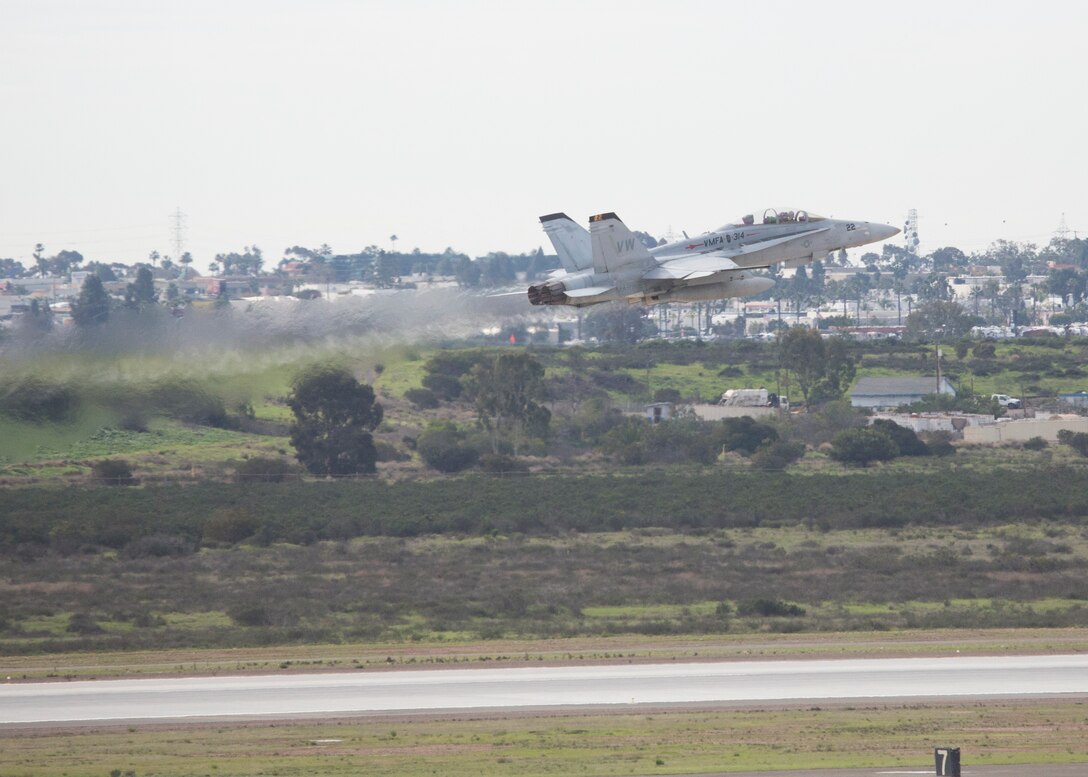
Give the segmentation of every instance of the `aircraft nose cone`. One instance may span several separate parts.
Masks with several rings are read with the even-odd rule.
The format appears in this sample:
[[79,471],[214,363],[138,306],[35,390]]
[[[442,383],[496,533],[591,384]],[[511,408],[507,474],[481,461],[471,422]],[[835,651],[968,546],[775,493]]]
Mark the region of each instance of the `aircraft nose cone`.
[[885,240],[892,237],[901,231],[897,228],[889,225],[877,223],[869,223],[869,230],[871,238],[874,242]]

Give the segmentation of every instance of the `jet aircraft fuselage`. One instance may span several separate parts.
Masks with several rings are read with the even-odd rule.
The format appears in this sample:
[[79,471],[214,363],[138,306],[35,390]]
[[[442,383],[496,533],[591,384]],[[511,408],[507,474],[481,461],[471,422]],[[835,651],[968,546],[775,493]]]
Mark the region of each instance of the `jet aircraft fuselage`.
[[561,213],[541,217],[541,222],[560,258],[564,269],[552,275],[547,282],[531,286],[528,293],[531,304],[582,306],[617,300],[646,304],[717,299],[758,294],[774,286],[774,280],[756,272],[777,264],[794,268],[826,257],[829,253],[887,239],[900,230],[877,222],[824,218],[807,212],[767,209],[758,220],[753,214],[699,236],[647,249],[613,212],[592,217],[589,232]]

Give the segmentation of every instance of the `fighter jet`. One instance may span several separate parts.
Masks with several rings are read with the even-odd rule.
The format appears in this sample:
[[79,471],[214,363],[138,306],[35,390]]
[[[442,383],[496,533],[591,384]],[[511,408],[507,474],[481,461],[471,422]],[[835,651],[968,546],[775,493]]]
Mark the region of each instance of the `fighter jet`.
[[825,258],[831,252],[886,240],[899,232],[897,228],[874,222],[828,219],[806,211],[766,209],[759,223],[752,214],[705,234],[649,249],[628,229],[614,212],[591,216],[588,231],[560,212],[539,217],[560,259],[562,269],[551,274],[545,282],[528,287],[530,304],[584,306],[619,300],[644,305],[708,300],[755,295],[772,288],[775,281],[756,272],[778,264],[791,269]]

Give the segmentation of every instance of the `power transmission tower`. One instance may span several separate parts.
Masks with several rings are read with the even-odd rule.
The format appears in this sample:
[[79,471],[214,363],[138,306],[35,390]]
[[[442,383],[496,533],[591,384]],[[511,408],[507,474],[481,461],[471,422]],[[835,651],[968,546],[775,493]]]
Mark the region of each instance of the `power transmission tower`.
[[920,242],[918,232],[918,215],[916,209],[909,209],[903,232],[906,250],[911,254],[916,256]]
[[187,231],[186,216],[178,207],[170,216],[172,224],[172,242],[174,250],[174,254],[173,258],[175,263],[179,262],[183,253],[185,245],[185,235]]
[[1055,237],[1063,241],[1067,240],[1070,231],[1067,225],[1065,214],[1062,212],[1059,224],[1055,232]]

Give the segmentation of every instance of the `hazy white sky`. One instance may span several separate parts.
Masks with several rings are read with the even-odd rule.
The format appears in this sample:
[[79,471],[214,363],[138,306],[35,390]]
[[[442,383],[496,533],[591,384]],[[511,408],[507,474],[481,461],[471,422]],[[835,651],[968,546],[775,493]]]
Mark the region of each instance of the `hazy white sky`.
[[328,244],[349,253],[398,235],[397,249],[526,252],[546,243],[536,217],[560,209],[583,222],[594,212],[615,211],[635,230],[701,232],[771,204],[902,226],[909,208],[918,209],[924,251],[948,244],[979,251],[997,238],[1046,243],[1064,214],[1070,228],[1088,232],[1088,68],[1082,59],[1088,4],[1071,2],[735,2],[691,0],[606,2],[260,0],[0,0],[0,256],[27,260],[39,240],[49,254],[70,247],[95,260],[139,261],[152,250],[172,254],[170,214],[178,207],[188,216],[187,246],[202,267],[216,254],[258,244],[273,265],[287,246]]

